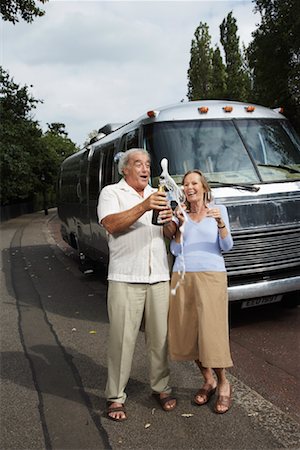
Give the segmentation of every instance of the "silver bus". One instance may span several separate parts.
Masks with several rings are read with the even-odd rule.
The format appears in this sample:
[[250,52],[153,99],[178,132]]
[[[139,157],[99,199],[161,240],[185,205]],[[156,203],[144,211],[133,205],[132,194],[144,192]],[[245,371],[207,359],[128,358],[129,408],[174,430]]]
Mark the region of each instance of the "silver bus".
[[77,250],[83,261],[107,261],[108,251],[105,231],[98,223],[96,209],[99,193],[104,186],[119,181],[116,158],[117,153],[135,147],[146,148],[152,156],[151,185],[156,186],[161,170],[160,162],[163,157],[169,160],[169,173],[178,184],[187,170],[198,168],[204,173],[212,188],[216,202],[227,206],[235,246],[225,257],[229,286],[229,299],[233,302],[242,302],[243,307],[279,301],[288,296],[297,301],[300,291],[300,139],[286,118],[279,111],[252,104],[219,100],[206,101],[184,102],[147,111],[144,115],[126,124],[107,125],[99,130],[99,136],[79,152],[67,158],[61,166],[58,187],[58,213],[61,220],[62,238]]

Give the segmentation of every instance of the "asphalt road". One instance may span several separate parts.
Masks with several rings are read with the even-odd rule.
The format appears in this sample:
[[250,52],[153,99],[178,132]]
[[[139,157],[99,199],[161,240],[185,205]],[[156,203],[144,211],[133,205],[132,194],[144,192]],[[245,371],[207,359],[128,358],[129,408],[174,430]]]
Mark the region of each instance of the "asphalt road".
[[85,449],[259,449],[300,448],[299,375],[299,308],[290,309],[277,305],[231,314],[231,345],[235,365],[229,375],[234,391],[234,405],[227,414],[220,416],[213,413],[213,402],[201,407],[192,406],[191,398],[202,383],[194,363],[171,363],[171,382],[179,402],[176,411],[166,413],[160,409],[151,395],[147,377],[148,373],[143,331],[139,334],[128,390],[127,408],[129,419],[122,423],[115,423],[105,417],[106,350],[108,329],[106,309],[106,279],[105,268],[99,268],[94,275],[84,276],[77,270],[77,256],[61,239],[55,211],[50,211],[49,217],[39,213],[20,217],[1,224],[1,247],[2,251],[0,328],[1,338],[1,363],[0,448],[4,450],[15,449]]

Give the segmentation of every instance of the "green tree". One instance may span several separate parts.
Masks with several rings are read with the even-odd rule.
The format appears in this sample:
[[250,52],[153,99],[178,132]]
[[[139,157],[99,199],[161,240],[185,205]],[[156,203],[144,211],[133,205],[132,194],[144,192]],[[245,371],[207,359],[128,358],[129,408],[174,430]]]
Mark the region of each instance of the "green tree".
[[56,122],[52,123],[47,123],[48,129],[47,133],[53,133],[51,134],[67,137],[68,135],[68,134],[65,129],[65,124],[59,122]]
[[[19,22],[20,18],[24,20],[29,23],[33,21],[35,17],[44,16],[45,12],[39,8],[34,0],[1,0],[0,5],[0,12],[3,20],[11,22],[15,24]],[[37,0],[43,4],[49,0]]]
[[60,166],[64,159],[79,150],[69,137],[65,129],[65,125],[62,123],[52,123],[48,125],[48,129],[44,134],[41,139],[43,150],[43,154],[40,163],[40,171],[41,177],[49,189],[55,187]]
[[189,100],[195,100],[211,98],[212,90],[212,64],[213,50],[211,47],[211,37],[209,33],[208,24],[200,22],[194,34],[194,39],[192,39],[190,56],[190,60],[188,72],[188,92],[187,96]]
[[283,106],[286,115],[291,121],[297,130],[300,132],[300,16],[300,2],[297,0],[273,0],[272,2],[268,0],[256,0],[256,4],[255,11],[260,13],[261,17],[261,23],[257,29],[253,34],[253,39],[248,48],[249,62],[253,72],[254,95],[256,101],[271,107]]
[[46,125],[48,125],[48,129],[41,138],[41,146],[44,151],[40,154],[39,173],[36,178],[38,186],[37,187],[38,191],[42,193],[43,199],[43,206],[46,215],[49,203],[49,198],[55,199],[56,195],[56,190],[57,182],[60,166],[64,159],[79,150],[73,142],[68,138],[68,134],[63,123],[51,123]]
[[1,176],[0,199],[2,205],[32,199],[39,193],[45,198],[50,193],[54,199],[54,194],[59,166],[64,159],[77,150],[76,145],[69,139],[63,123],[56,123],[48,124],[48,130],[43,134],[38,122],[33,119],[33,111],[39,101],[32,97],[27,86],[21,87],[12,80],[7,72],[0,68],[0,113],[1,117],[0,126],[0,172]]
[[239,47],[239,38],[237,35],[238,28],[236,24],[236,20],[230,12],[220,26],[221,42],[225,53],[225,57],[227,78],[227,99],[233,100],[246,101],[249,96],[249,91],[250,81],[247,73],[244,69],[244,63],[242,54]]
[[42,132],[37,122],[33,120],[31,116],[32,112],[39,100],[34,99],[29,92],[28,86],[21,87],[10,78],[8,73],[0,66],[0,114],[1,118],[0,125],[0,165],[1,181],[0,200],[2,205],[20,199],[26,199],[34,192],[35,188],[34,179],[32,173],[36,166],[36,157],[40,150],[39,145]]
[[225,99],[227,90],[226,85],[226,69],[222,59],[221,53],[219,47],[216,47],[213,53],[212,64],[212,98],[217,99]]

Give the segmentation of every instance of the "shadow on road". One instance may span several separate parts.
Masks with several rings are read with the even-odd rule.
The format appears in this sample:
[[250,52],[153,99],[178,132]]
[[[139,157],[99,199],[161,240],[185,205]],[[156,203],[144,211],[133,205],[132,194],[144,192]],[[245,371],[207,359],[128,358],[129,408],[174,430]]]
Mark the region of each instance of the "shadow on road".
[[42,306],[45,311],[66,317],[80,319],[95,322],[108,322],[106,307],[106,280],[103,281],[103,272],[99,266],[93,274],[88,276],[79,273],[75,276],[69,266],[64,264],[56,258],[52,248],[48,246],[38,245],[37,246],[13,247],[2,251],[3,270],[5,277],[6,286],[7,290],[12,297],[16,297],[12,284],[16,287],[19,292],[23,305],[33,306],[34,302],[32,296],[28,293],[32,288],[36,292],[40,299]]

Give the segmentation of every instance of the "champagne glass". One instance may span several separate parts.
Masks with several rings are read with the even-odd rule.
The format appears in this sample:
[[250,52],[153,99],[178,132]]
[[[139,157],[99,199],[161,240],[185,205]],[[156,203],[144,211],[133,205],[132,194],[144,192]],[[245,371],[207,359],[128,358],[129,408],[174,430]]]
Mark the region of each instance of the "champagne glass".
[[204,193],[204,201],[205,205],[208,209],[212,209],[215,205],[215,199],[211,191]]

